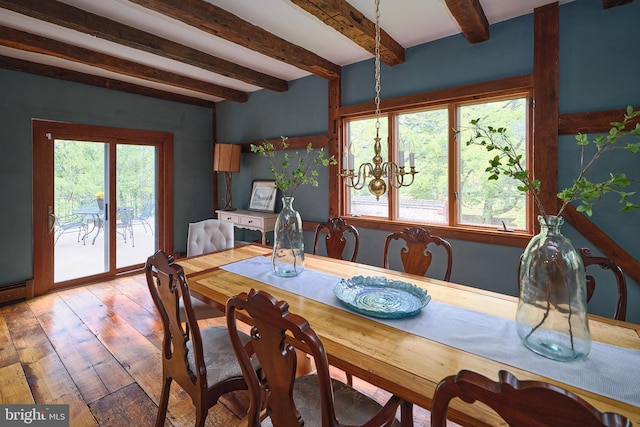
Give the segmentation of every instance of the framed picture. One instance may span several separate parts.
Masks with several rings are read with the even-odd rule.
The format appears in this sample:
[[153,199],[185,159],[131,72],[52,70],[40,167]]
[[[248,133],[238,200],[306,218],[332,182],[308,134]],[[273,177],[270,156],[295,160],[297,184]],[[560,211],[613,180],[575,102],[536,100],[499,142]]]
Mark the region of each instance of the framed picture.
[[273,213],[275,209],[276,195],[277,191],[274,180],[253,180],[250,198],[248,208],[249,210]]

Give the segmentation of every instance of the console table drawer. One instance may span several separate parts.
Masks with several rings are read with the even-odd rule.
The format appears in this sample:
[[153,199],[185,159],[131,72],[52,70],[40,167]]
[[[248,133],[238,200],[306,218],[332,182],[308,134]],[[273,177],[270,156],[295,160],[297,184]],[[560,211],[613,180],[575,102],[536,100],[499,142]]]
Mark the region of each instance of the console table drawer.
[[231,214],[227,213],[223,213],[219,212],[218,215],[218,219],[224,221],[232,222],[236,224],[239,223],[239,219],[238,215]]
[[244,225],[249,226],[262,228],[264,225],[264,218],[256,217],[252,217],[240,216],[237,223],[240,225]]

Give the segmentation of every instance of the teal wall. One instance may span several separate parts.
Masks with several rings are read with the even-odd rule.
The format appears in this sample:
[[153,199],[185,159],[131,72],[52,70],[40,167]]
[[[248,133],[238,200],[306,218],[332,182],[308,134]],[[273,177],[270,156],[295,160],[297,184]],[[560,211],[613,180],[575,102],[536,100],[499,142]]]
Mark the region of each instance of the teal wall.
[[[560,7],[560,113],[603,110],[640,104],[640,82],[637,72],[640,66],[640,57],[636,55],[637,19],[640,15],[640,2],[603,11],[601,0],[577,0]],[[407,49],[405,64],[392,67],[382,65],[382,99],[531,73],[533,69],[533,14],[491,26],[490,41],[472,45],[459,35]],[[327,133],[326,111],[328,107],[327,84],[316,77],[307,77],[290,83],[290,92],[280,94],[264,90],[252,94],[248,103],[221,102],[217,106],[218,140],[224,142],[244,142],[287,135],[292,136]],[[451,240],[454,250],[454,267],[452,281],[504,293],[515,295],[517,287],[516,277],[518,261],[523,249],[458,240]],[[640,259],[640,212],[619,214],[615,197],[607,197],[596,209],[592,220],[637,259]],[[350,105],[373,100],[373,59],[342,68],[342,105]],[[241,173],[234,174],[234,204],[246,205],[251,179],[270,179],[270,174],[263,159],[253,154],[243,154]],[[302,187],[294,203],[305,220],[324,220],[328,216],[327,197],[329,189],[321,183],[319,188]],[[559,138],[559,180],[561,189],[569,185],[579,169],[575,140],[571,135]],[[382,265],[382,246],[387,232],[362,229],[358,261],[377,266]],[[603,171],[625,169],[640,178],[640,157],[623,156],[601,164]],[[640,286],[629,279],[628,320],[640,324]],[[592,312],[606,315],[612,305],[597,294],[590,308]],[[595,246],[566,224],[562,230],[579,246]],[[305,233],[306,251],[312,251],[312,233]],[[241,237],[251,241],[259,236],[250,234]],[[321,173],[322,179],[327,182],[326,172]],[[443,274],[436,269],[434,275]]]
[[[328,112],[328,81],[313,76],[289,82],[289,91],[281,93],[264,90],[250,94],[248,103],[222,102],[217,104],[217,141],[223,143],[259,142],[265,139],[278,139],[282,136],[292,137],[322,134],[327,134]],[[256,154],[247,153],[242,155],[240,172],[233,174],[232,186],[233,190],[233,206],[237,208],[247,208],[252,181],[256,179],[271,179],[268,163]],[[329,199],[327,172],[319,174],[318,187],[303,186],[295,195],[294,205],[306,220],[325,220],[328,214],[327,204]],[[260,238],[259,233],[248,231],[238,231],[240,239],[251,241]],[[220,180],[220,196],[224,198],[224,182]],[[276,211],[280,208],[281,204],[278,200]],[[221,198],[219,205],[225,205]]]
[[32,185],[32,119],[38,119],[114,127],[170,132],[174,134],[175,166],[174,170],[175,192],[174,224],[175,228],[175,251],[185,252],[188,222],[211,217],[212,195],[211,179],[212,175],[212,109],[166,101],[18,72],[0,69],[0,183],[0,204],[0,285],[33,278]]

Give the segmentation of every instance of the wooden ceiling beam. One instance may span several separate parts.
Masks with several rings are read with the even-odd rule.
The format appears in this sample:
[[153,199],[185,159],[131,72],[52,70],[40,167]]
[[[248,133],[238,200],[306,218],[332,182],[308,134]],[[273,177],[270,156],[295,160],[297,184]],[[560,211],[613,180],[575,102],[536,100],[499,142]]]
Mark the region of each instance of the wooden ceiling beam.
[[285,63],[327,79],[340,78],[341,67],[299,46],[278,37],[271,33],[240,18],[233,14],[206,1],[198,0],[182,0],[178,2],[174,0],[129,0],[131,2],[173,18],[213,35]]
[[477,43],[485,41],[489,39],[489,24],[479,0],[445,0],[449,10],[458,24],[463,34],[470,43]]
[[615,7],[631,3],[634,1],[632,0],[602,0],[603,9],[606,9]]
[[218,57],[213,56],[189,47],[157,36],[66,4],[53,0],[44,1],[38,0],[0,0],[0,7],[28,16],[100,38],[129,47],[188,64],[234,79],[260,87],[280,92],[288,91],[288,82],[284,80],[250,69]]
[[56,57],[141,79],[203,93],[216,97],[241,102],[246,102],[248,98],[247,93],[173,73],[87,49],[13,29],[5,26],[0,26],[0,45],[12,48]]
[[215,108],[215,102],[193,97],[138,85],[131,83],[83,73],[58,67],[41,64],[4,56],[0,56],[0,68],[23,72],[58,79],[114,90],[126,92],[171,101],[211,108]]
[[[375,23],[367,18],[345,0],[289,0],[317,18],[369,52],[375,56]],[[380,59],[389,66],[405,63],[405,49],[387,33],[381,27],[380,36]]]

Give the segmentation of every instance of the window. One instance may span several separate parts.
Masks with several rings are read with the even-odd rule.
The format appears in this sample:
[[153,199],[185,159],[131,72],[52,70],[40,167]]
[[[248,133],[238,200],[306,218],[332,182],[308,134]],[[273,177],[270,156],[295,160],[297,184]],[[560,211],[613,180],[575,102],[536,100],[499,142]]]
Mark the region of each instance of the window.
[[[383,161],[391,161],[408,166],[410,153],[414,154],[417,173],[412,185],[395,189],[387,185],[387,192],[378,200],[370,194],[366,185],[360,189],[345,187],[344,214],[373,220],[481,230],[514,230],[522,232],[531,232],[528,197],[517,189],[517,183],[509,178],[489,181],[485,170],[489,165],[488,160],[496,156],[482,147],[465,144],[470,135],[470,120],[479,119],[482,125],[500,126],[508,128],[510,140],[528,163],[530,155],[529,138],[529,108],[530,92],[519,91],[497,97],[458,99],[418,108],[395,108],[381,114],[380,126]],[[372,162],[376,118],[354,115],[344,119],[344,145],[353,157],[353,164],[356,174],[361,163]],[[457,139],[453,129],[461,130]]]

